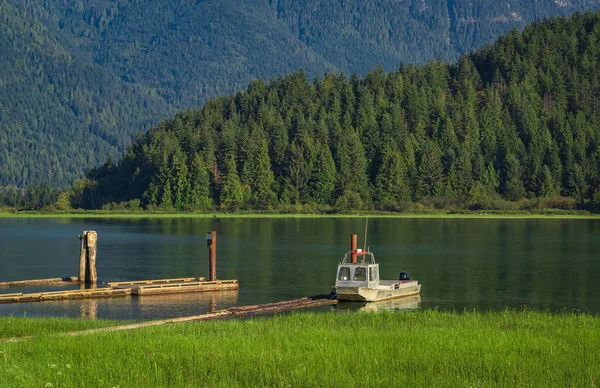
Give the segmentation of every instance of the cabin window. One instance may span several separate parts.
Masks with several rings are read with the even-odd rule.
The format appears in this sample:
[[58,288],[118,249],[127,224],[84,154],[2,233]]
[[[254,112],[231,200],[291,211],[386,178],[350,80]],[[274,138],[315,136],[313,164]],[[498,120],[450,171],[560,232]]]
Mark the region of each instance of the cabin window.
[[373,281],[374,280],[373,275],[373,268],[369,268],[369,281]]
[[353,281],[365,281],[366,279],[366,268],[362,267],[357,267],[355,270],[354,277]]
[[350,274],[350,268],[348,267],[341,267],[339,271],[338,278],[338,280],[346,281],[349,280]]

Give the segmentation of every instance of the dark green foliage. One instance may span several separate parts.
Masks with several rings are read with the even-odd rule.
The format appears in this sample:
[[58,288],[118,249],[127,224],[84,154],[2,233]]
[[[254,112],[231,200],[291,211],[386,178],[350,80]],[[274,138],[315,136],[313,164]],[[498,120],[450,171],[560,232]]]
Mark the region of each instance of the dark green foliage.
[[213,204],[228,210],[242,208],[265,209],[292,204],[320,204],[343,210],[362,208],[402,209],[407,202],[436,199],[480,203],[507,199],[515,202],[524,198],[554,198],[558,195],[571,196],[583,206],[598,207],[600,146],[600,73],[589,70],[589,62],[597,60],[600,52],[600,14],[586,13],[534,24],[521,34],[515,31],[450,66],[439,61],[420,67],[411,66],[387,73],[379,68],[365,77],[328,74],[310,83],[303,71],[267,83],[255,81],[243,92],[213,100],[200,109],[184,111],[134,141],[118,164],[108,163],[93,170],[72,189],[72,204],[96,209],[107,203],[141,199],[141,205],[166,209],[206,209]]

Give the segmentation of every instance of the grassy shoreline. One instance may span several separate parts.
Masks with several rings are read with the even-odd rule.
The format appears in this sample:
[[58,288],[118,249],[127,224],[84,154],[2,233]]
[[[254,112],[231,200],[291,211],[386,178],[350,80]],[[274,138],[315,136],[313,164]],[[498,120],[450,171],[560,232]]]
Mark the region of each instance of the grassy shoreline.
[[[22,334],[41,333],[39,337],[24,342],[0,343],[0,362],[5,386],[96,386],[100,387],[169,386],[279,386],[441,386],[598,386],[600,377],[600,317],[576,313],[553,314],[533,311],[475,312],[452,313],[431,310],[422,312],[361,314],[343,313],[297,313],[266,318],[220,322],[197,322],[148,328],[127,332],[112,332],[73,337],[47,335],[57,332],[118,322],[27,318],[0,318],[1,337],[18,331]],[[25,326],[25,331],[14,326]]]

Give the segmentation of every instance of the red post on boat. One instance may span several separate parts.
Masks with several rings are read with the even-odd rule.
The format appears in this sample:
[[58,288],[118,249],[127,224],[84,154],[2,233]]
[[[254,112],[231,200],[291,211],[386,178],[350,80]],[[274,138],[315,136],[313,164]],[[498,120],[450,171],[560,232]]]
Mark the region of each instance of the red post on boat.
[[356,255],[357,247],[357,235],[355,234],[351,234],[351,253],[352,251],[351,258],[351,262],[352,264],[356,264],[357,262],[357,253]]
[[207,245],[209,249],[209,280],[212,281],[216,280],[216,231],[210,231],[206,236],[207,241]]

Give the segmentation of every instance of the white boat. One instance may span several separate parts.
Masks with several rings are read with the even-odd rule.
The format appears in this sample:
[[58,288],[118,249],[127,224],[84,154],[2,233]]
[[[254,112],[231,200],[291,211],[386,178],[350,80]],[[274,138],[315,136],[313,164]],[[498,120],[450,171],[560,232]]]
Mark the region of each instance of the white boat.
[[[333,292],[337,297],[338,300],[352,301],[373,302],[389,300],[416,295],[420,293],[421,286],[417,281],[410,278],[407,272],[400,272],[399,280],[379,280],[379,264],[375,262],[373,253],[359,249],[345,253],[342,261],[338,266],[335,286],[333,288]],[[351,262],[348,262],[348,256],[352,257]],[[360,263],[357,259],[357,256],[361,258]]]

